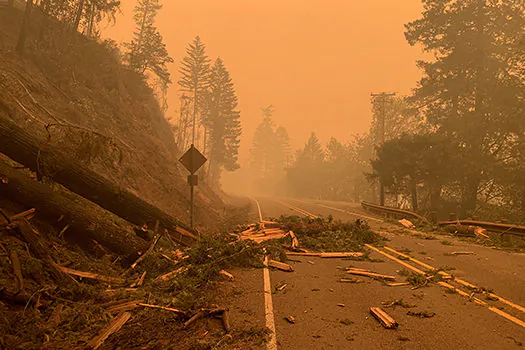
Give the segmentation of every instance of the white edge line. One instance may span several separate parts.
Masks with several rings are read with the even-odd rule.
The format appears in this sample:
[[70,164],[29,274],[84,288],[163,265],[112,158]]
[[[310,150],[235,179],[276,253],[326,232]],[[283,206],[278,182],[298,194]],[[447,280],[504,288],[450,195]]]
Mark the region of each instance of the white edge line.
[[[270,332],[269,337],[270,337],[267,343],[267,350],[277,350],[276,333],[274,317],[273,305],[271,288],[270,275],[268,267],[268,256],[265,256],[264,261],[263,277],[264,283],[264,287],[265,317],[266,326]],[[262,214],[259,202],[254,198],[251,199],[255,201],[257,207],[260,220],[262,223]]]
[[273,307],[270,278],[269,270],[267,266],[268,260],[267,255],[264,260],[264,265],[265,265],[263,273],[264,277],[264,284],[265,306],[265,310],[266,326],[270,331],[270,338],[267,343],[267,350],[277,350],[276,333],[273,308]]
[[259,219],[261,223],[263,221],[262,214],[259,202],[254,198],[251,199],[254,200],[257,206],[258,209]]

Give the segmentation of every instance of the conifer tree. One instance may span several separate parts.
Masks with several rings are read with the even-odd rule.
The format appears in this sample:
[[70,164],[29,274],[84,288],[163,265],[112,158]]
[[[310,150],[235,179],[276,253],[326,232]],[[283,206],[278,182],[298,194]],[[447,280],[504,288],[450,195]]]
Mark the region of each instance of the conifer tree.
[[209,166],[209,176],[214,184],[219,184],[221,169],[232,171],[239,168],[238,161],[238,151],[241,132],[240,117],[240,113],[237,109],[237,99],[232,80],[221,58],[217,58],[211,71],[209,85],[209,91],[207,91],[202,110],[203,118],[203,123],[209,131],[210,135]]
[[196,36],[192,43],[191,42],[186,51],[187,55],[183,59],[179,70],[181,77],[178,83],[182,91],[191,94],[193,98],[193,107],[192,144],[195,144],[195,135],[197,127],[199,109],[203,102],[203,99],[208,89],[211,71],[210,70],[210,60],[206,54],[206,49],[199,36]]
[[151,71],[158,77],[167,84],[171,83],[170,78],[170,74],[167,67],[168,64],[174,62],[168,53],[162,37],[155,25],[155,18],[158,12],[162,7],[159,0],[138,0],[137,4],[134,10],[134,14],[133,18],[137,26],[131,42],[124,45],[128,48],[127,56],[127,60],[130,67],[136,71],[143,74],[147,71]]

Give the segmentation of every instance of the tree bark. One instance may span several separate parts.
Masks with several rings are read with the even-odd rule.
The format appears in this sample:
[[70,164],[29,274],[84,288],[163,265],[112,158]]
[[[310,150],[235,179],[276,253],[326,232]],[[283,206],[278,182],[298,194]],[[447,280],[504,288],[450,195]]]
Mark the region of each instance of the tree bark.
[[441,193],[442,187],[439,185],[431,185],[430,188],[430,202],[431,210],[434,211],[438,212],[440,210],[441,198]]
[[30,21],[32,8],[33,6],[33,1],[35,0],[27,0],[27,2],[25,8],[24,16],[21,29],[18,40],[17,44],[16,49],[19,53],[23,53],[25,48],[25,45],[27,37],[27,33]]
[[[38,214],[48,219],[51,224],[59,229],[68,224],[70,228],[66,232],[71,239],[82,245],[88,243],[92,245],[91,239],[95,240],[114,252],[127,256],[135,255],[139,251],[143,251],[148,244],[143,240],[134,234],[132,226],[102,210],[96,206],[79,197],[75,199],[55,191],[48,185],[34,180],[22,172],[11,167],[4,161],[0,159],[0,196],[29,207],[35,207]],[[36,254],[44,256],[45,248],[38,248]],[[59,227],[57,220],[62,214],[63,216]],[[33,240],[23,235],[25,239]],[[35,242],[28,242],[32,244],[38,244]]]
[[85,0],[79,0],[78,8],[77,11],[74,22],[73,27],[74,30],[77,31],[81,20],[84,7]]
[[464,218],[472,214],[476,210],[477,204],[477,199],[478,191],[481,181],[481,175],[477,174],[471,174],[467,176],[464,186],[462,195],[461,212],[461,216]]
[[7,155],[16,161],[36,172],[47,170],[44,175],[59,183],[73,192],[99,205],[103,208],[134,224],[141,226],[145,224],[153,226],[158,219],[162,227],[168,230],[171,236],[179,243],[189,245],[195,242],[196,237],[191,234],[192,230],[170,215],[158,208],[143,200],[104,177],[77,163],[73,159],[56,149],[45,144],[18,126],[8,118],[0,115],[0,152]]
[[417,212],[418,208],[417,187],[416,181],[412,180],[411,183],[411,192],[412,206],[412,210],[415,212]]

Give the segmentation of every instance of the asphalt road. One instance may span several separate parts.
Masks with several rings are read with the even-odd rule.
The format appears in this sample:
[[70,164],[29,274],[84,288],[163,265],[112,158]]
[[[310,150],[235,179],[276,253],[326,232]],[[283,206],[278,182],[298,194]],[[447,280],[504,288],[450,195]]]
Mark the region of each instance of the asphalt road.
[[[339,282],[340,277],[348,277],[343,268],[357,267],[380,273],[398,276],[397,281],[404,281],[405,277],[399,276],[398,271],[406,268],[400,263],[407,263],[421,270],[426,269],[412,261],[402,260],[394,261],[374,251],[370,254],[370,258],[382,260],[377,262],[295,257],[290,263],[296,271],[290,273],[274,270],[270,274],[272,287],[287,283],[286,290],[272,294],[278,349],[484,349],[519,349],[525,347],[525,274],[525,255],[503,251],[437,235],[435,240],[422,239],[419,235],[411,233],[399,233],[399,227],[363,210],[356,204],[337,202],[307,201],[286,199],[283,204],[272,199],[258,198],[264,219],[299,213],[291,208],[298,208],[316,215],[326,216],[331,214],[334,218],[348,221],[363,217],[372,228],[388,238],[387,246],[398,251],[403,251],[420,262],[435,267],[453,267],[451,274],[477,286],[492,290],[497,296],[505,298],[509,302],[494,301],[480,293],[472,295],[472,291],[457,283],[451,283],[465,295],[454,293],[435,283],[413,291],[412,286],[390,287],[379,281],[362,278],[363,283],[352,284]],[[380,305],[401,299],[412,308],[399,307],[383,308],[400,324],[397,330],[384,329],[369,313],[369,307]],[[423,318],[407,315],[408,310],[434,312],[435,317]],[[453,251],[472,251],[473,255],[449,256]],[[285,318],[292,315],[297,321],[291,325]],[[383,252],[395,257],[400,256],[381,247]],[[443,245],[442,240],[450,241],[452,245]]]

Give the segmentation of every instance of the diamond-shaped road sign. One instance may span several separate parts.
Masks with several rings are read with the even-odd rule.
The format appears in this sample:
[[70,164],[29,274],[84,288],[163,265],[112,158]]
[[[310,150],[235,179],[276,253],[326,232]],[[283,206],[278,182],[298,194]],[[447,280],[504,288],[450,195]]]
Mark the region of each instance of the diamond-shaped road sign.
[[192,175],[207,161],[207,158],[195,148],[193,143],[188,150],[179,160],[186,168]]

